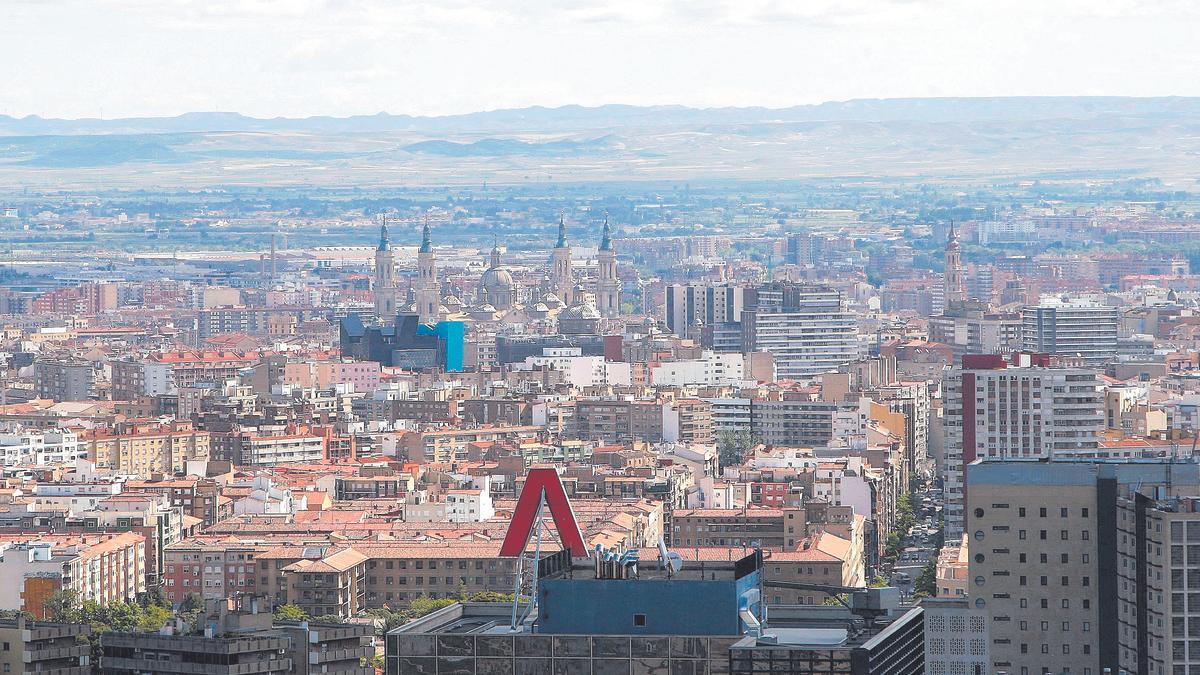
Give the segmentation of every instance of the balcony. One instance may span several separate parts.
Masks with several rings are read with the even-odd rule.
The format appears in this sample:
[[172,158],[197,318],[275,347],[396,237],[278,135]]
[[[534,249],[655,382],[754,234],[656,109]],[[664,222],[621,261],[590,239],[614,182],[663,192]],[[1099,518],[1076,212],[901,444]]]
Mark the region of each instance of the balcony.
[[309,651],[309,665],[315,665],[324,664],[338,661],[355,660],[373,657],[375,653],[374,647],[366,646],[344,649],[334,649],[319,651]]
[[275,659],[233,664],[206,664],[190,662],[153,660],[116,657],[103,657],[101,666],[106,669],[127,670],[151,673],[176,673],[184,675],[205,675],[209,674],[230,675],[255,675],[259,673],[289,672],[292,667],[292,659]]
[[86,645],[74,645],[70,646],[38,648],[38,647],[24,650],[23,655],[23,659],[24,663],[32,663],[52,660],[65,659],[77,659],[90,653],[90,648]]

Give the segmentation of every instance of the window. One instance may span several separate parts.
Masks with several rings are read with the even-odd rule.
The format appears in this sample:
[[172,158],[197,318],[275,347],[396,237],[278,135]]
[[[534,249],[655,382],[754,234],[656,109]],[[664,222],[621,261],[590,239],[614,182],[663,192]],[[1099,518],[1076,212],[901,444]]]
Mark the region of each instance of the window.
[[1024,507],[1020,507],[1019,510],[1019,517],[1025,517],[1026,515],[1026,510]]
[[639,613],[633,615],[633,625],[636,627],[642,627],[646,626],[646,615]]
[[1047,510],[1044,506],[1039,509],[1039,517],[1045,518],[1047,515]]

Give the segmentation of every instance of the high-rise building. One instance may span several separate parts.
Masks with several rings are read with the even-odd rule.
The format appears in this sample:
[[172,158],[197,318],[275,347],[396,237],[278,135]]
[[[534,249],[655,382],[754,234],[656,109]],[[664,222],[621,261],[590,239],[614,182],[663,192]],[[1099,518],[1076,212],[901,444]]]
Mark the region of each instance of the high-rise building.
[[620,297],[621,283],[617,275],[616,262],[616,255],[611,237],[607,215],[605,218],[602,239],[598,252],[598,276],[596,290],[597,301],[601,315],[607,318],[613,318],[620,315]]
[[820,374],[836,371],[838,367],[857,359],[860,354],[855,317],[845,308],[841,293],[831,287],[783,282],[772,282],[750,291],[742,317],[743,351],[747,353],[757,351],[770,353],[774,358],[778,377],[782,379],[809,380]]
[[92,363],[84,359],[65,358],[61,359],[38,359],[35,364],[35,381],[36,391],[39,398],[57,401],[83,401],[95,397],[95,371]]
[[377,317],[382,318],[395,316],[396,310],[395,264],[394,255],[390,247],[390,243],[386,222],[380,228],[380,239],[374,256],[374,295],[375,313]]
[[[711,335],[713,344],[705,344],[705,347],[720,351],[741,351],[741,317],[743,309],[743,290],[741,286],[726,285],[690,284],[686,285],[671,285],[666,288],[665,309],[665,323],[668,330],[681,337],[705,340],[705,335]],[[717,339],[726,335],[728,339]]]
[[1025,351],[1062,355],[1082,358],[1085,364],[1098,366],[1115,359],[1118,352],[1118,325],[1120,321],[1120,309],[1089,302],[1065,302],[1054,300],[1044,300],[1041,304],[1022,308],[1022,336]]
[[571,250],[567,242],[564,217],[560,215],[558,238],[552,253],[551,268],[551,284],[554,292],[562,302],[565,307],[573,304],[574,288],[574,281],[571,254]]
[[[1186,526],[1179,526],[1180,542],[1168,546],[1173,516],[1157,514],[1135,494],[1168,496],[1199,494],[1200,463],[1163,460],[1015,460],[980,461],[968,466],[969,554],[968,591],[971,605],[987,613],[992,672],[1029,675],[1042,673],[1096,675],[1125,668],[1132,673],[1178,673],[1176,655],[1188,654],[1186,573],[1174,575],[1187,567]],[[1178,578],[1180,592],[1168,592],[1166,587]]]
[[1119,667],[1131,673],[1189,673],[1200,670],[1200,615],[1197,594],[1200,584],[1200,501],[1197,497],[1154,499],[1139,492],[1117,498],[1117,566],[1121,580],[1118,586],[1118,609],[1115,618],[1119,625]]
[[430,324],[438,321],[441,296],[436,267],[436,260],[432,247],[430,227],[426,221],[423,228],[422,242],[418,252],[418,278],[414,296],[416,311],[422,323]]
[[1006,362],[1002,357],[989,355],[967,355],[960,366],[949,371],[943,380],[943,402],[945,433],[945,522],[947,539],[954,541],[964,530],[964,467],[979,458],[1039,458],[1095,455],[1104,425],[1104,399],[1095,370],[1052,366],[1047,354],[1019,355],[1015,363]]

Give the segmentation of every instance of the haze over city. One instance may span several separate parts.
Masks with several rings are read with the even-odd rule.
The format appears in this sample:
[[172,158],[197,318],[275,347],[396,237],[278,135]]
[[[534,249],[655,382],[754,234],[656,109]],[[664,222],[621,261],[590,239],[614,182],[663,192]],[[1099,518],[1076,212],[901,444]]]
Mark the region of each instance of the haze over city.
[[965,3],[945,0],[747,1],[644,2],[621,0],[463,2],[264,0],[149,2],[142,0],[57,0],[6,3],[0,57],[8,65],[0,75],[0,114],[74,118],[164,116],[201,111],[231,111],[258,117],[373,114],[447,115],[505,108],[603,104],[783,107],[849,99],[946,96],[1107,95],[1152,96],[1199,94],[1200,49],[1192,38],[1200,20],[1200,8],[1185,0],[1087,2],[1076,0]]
[[0,460],[0,672],[49,675],[820,675],[1193,675],[1200,671],[1200,60],[1200,6],[1190,2],[681,1],[21,0],[0,9]]

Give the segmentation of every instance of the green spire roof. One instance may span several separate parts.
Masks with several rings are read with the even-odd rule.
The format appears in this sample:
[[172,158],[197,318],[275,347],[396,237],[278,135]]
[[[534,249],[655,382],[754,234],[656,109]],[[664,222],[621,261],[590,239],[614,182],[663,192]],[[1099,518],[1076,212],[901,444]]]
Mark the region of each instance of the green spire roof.
[[609,223],[607,214],[606,213],[603,229],[602,240],[599,249],[603,251],[608,251],[612,250],[612,243]]
[[430,228],[427,219],[423,226],[422,241],[419,252],[424,253],[432,252],[431,233]]
[[380,234],[380,238],[377,250],[380,251],[388,251],[390,248],[390,243],[386,221],[381,225]]

